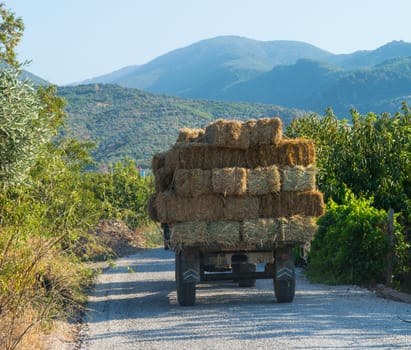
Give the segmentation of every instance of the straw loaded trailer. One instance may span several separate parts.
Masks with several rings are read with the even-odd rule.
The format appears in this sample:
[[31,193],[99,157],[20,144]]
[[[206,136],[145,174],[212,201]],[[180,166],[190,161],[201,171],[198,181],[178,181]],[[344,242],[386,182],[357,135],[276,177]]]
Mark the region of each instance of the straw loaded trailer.
[[219,120],[202,129],[182,129],[176,143],[169,151],[154,156],[152,162],[156,191],[149,204],[149,212],[152,219],[163,224],[165,248],[175,250],[175,271],[177,298],[180,305],[187,306],[195,304],[196,285],[203,282],[223,280],[237,281],[240,287],[254,286],[257,279],[273,279],[275,296],[278,302],[292,302],[295,291],[295,279],[293,246],[307,246],[316,232],[316,218],[324,213],[323,195],[315,189],[315,149],[312,141],[304,139],[286,139],[282,137],[282,124],[280,118],[267,118],[245,122]]

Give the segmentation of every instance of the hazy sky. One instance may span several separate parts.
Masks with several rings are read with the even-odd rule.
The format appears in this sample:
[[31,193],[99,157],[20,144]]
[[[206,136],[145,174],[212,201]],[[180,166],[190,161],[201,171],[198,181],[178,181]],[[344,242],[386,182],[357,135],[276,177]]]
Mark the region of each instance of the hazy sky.
[[0,0],[10,9],[23,19],[26,27],[24,37],[18,49],[20,61],[28,59],[33,60],[28,70],[53,83],[62,84],[80,81],[116,70],[129,65],[143,64],[158,56],[175,49],[189,45],[200,40],[222,35],[236,35],[264,41],[279,40],[292,40],[303,41],[334,53],[349,53],[359,50],[374,49],[392,40],[403,40],[411,43],[411,31],[409,27],[411,11],[411,0],[110,0]]

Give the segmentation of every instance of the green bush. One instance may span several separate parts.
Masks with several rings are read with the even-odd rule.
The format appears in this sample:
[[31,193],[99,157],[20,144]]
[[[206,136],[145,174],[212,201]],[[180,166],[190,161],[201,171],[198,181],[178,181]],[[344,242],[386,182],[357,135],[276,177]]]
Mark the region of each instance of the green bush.
[[98,172],[90,173],[87,176],[87,181],[96,198],[102,203],[103,209],[103,218],[108,219],[122,220],[128,226],[132,229],[136,229],[138,227],[149,223],[147,204],[149,197],[153,191],[152,177],[148,176],[141,176],[134,160],[126,158],[123,160],[110,165],[107,173]]
[[[347,191],[344,202],[339,205],[330,199],[325,215],[318,220],[319,230],[312,243],[307,272],[309,278],[314,281],[335,284],[345,283],[354,284],[366,284],[383,282],[388,262],[387,258],[389,250],[388,227],[388,215],[386,211],[377,209],[372,206],[373,199],[356,198],[351,192]],[[394,218],[394,243],[393,247],[394,277],[404,270],[407,247],[400,226]]]
[[373,206],[383,209],[392,208],[396,211],[406,214],[406,202],[411,196],[411,112],[408,106],[404,104],[401,111],[392,116],[385,113],[378,115],[372,113],[361,115],[353,109],[350,121],[346,120],[339,120],[330,109],[322,118],[317,115],[310,115],[297,119],[287,128],[286,135],[290,137],[307,137],[313,139],[316,145],[317,153],[317,165],[320,170],[318,180],[319,187],[327,199],[332,198],[339,203],[344,199],[346,186],[356,195],[374,199]]

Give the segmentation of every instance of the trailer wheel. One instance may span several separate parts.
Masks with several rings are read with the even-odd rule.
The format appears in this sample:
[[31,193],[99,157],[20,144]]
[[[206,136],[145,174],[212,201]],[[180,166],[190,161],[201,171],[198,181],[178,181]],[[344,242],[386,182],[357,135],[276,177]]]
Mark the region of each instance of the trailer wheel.
[[289,246],[277,248],[275,252],[275,275],[273,279],[275,296],[278,302],[281,303],[292,302],[294,298],[295,292],[295,265],[294,265],[293,248]]
[[292,302],[294,298],[295,292],[295,279],[293,278],[291,279],[285,279],[275,280],[274,283],[275,294],[276,298],[279,303]]
[[181,253],[176,253],[175,258],[175,274],[176,284],[177,298],[179,305],[184,306],[192,306],[195,304],[196,294],[196,287],[195,283],[184,283],[183,276],[182,265],[182,261],[183,257]]

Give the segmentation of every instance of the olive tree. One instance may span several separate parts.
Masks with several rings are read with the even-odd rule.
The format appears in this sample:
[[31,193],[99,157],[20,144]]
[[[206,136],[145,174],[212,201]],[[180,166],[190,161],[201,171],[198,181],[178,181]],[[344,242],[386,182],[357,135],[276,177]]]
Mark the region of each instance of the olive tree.
[[34,162],[41,149],[41,145],[50,140],[56,129],[56,122],[62,118],[62,102],[54,96],[52,88],[37,89],[27,80],[21,80],[21,65],[17,62],[14,50],[20,39],[24,28],[22,20],[6,9],[3,3],[0,3],[0,183],[4,186],[14,183],[21,182]]

